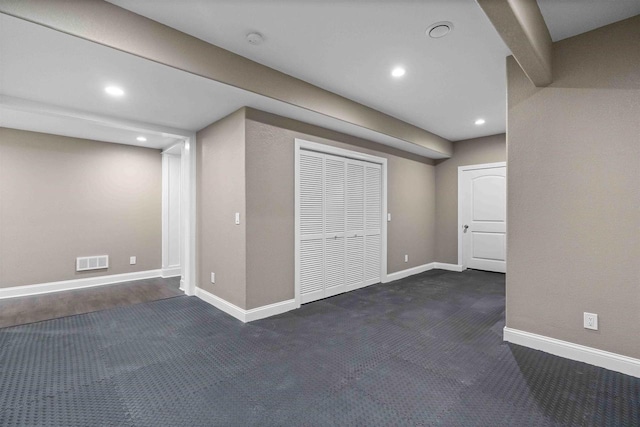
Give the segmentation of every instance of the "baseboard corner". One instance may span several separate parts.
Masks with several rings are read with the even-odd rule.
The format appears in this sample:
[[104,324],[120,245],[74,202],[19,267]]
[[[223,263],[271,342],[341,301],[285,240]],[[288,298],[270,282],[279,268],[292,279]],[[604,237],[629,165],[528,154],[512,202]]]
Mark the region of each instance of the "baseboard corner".
[[434,269],[440,269],[450,271],[458,272],[462,272],[463,270],[463,266],[459,264],[452,264],[448,263],[434,262],[435,266]]
[[243,309],[199,287],[196,287],[195,296],[237,319],[245,323],[269,317],[295,309],[299,307],[295,299],[287,300],[247,310]]

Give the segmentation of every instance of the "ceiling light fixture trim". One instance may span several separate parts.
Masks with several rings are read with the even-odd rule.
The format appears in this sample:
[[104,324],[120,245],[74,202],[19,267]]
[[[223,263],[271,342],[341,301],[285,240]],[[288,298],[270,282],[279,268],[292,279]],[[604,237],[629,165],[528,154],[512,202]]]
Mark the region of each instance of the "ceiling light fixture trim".
[[432,38],[438,39],[444,37],[450,33],[454,28],[453,22],[447,21],[441,21],[435,23],[428,27],[426,31],[426,35]]
[[259,45],[264,42],[264,38],[261,33],[256,32],[252,32],[246,35],[247,42],[253,45]]

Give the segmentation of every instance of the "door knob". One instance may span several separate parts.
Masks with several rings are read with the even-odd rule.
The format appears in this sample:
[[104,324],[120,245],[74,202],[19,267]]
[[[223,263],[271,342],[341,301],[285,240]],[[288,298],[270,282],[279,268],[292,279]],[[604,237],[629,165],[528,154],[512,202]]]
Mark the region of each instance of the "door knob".
[[465,224],[464,226],[463,224],[463,232],[466,233],[468,228],[469,228],[469,226]]

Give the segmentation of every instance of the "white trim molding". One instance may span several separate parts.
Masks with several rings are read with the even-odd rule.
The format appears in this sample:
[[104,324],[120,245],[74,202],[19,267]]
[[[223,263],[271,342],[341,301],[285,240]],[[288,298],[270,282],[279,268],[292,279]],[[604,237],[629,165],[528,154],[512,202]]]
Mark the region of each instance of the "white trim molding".
[[181,272],[182,270],[180,266],[176,266],[176,267],[163,268],[161,271],[161,277],[163,278],[167,278],[181,276]]
[[77,289],[122,283],[137,280],[161,277],[161,270],[152,270],[128,273],[91,277],[54,282],[36,284],[32,285],[18,286],[0,289],[0,299],[12,298],[26,296],[50,293]]
[[548,337],[507,327],[504,327],[504,340],[511,343],[538,350],[568,359],[582,362],[614,371],[635,377],[640,378],[640,360],[626,356],[577,344]]
[[435,269],[440,269],[450,271],[458,272],[462,272],[464,269],[462,265],[458,264],[442,263],[436,262],[434,268]]
[[212,305],[220,310],[245,323],[265,318],[286,312],[300,307],[294,299],[284,301],[248,310],[243,309],[201,288],[196,286],[195,295],[202,300]]
[[392,273],[386,275],[386,280],[383,280],[382,283],[387,283],[393,281],[398,280],[421,273],[427,271],[435,269],[439,269],[457,272],[462,272],[463,270],[462,265],[434,262],[426,264],[407,269]]
[[422,265],[407,269],[392,273],[386,275],[386,279],[381,283],[386,283],[401,279],[434,269],[436,263],[431,263]]
[[269,317],[287,312],[301,307],[296,303],[295,299],[291,299],[259,307],[245,311],[245,322],[249,322]]

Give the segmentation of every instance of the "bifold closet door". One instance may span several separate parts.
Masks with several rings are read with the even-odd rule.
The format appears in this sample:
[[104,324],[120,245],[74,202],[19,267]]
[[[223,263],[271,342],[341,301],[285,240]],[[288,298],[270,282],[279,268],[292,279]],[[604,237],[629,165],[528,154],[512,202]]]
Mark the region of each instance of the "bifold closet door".
[[324,297],[328,297],[345,291],[345,196],[346,174],[345,167],[346,159],[340,157],[325,155],[325,185],[324,189],[325,199],[325,215],[324,262],[325,276]]
[[334,295],[380,281],[381,270],[382,180],[381,165],[301,149],[299,167],[299,272],[301,304]]
[[365,228],[365,163],[353,160],[347,160],[346,190],[346,288],[349,290],[358,288],[364,286],[364,264],[365,260],[364,256]]
[[324,297],[324,155],[315,152],[301,151],[299,162],[299,273],[301,302],[303,303],[319,299]]

